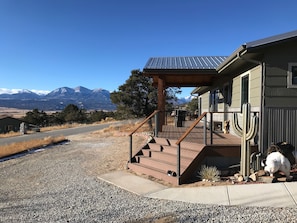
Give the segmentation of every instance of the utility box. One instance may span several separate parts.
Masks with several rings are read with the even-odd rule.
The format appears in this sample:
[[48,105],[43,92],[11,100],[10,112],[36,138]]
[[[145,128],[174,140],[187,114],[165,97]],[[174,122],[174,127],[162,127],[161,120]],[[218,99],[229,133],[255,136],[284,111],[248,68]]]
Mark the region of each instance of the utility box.
[[184,110],[175,110],[175,127],[183,127],[183,123],[185,120],[186,115],[186,111]]

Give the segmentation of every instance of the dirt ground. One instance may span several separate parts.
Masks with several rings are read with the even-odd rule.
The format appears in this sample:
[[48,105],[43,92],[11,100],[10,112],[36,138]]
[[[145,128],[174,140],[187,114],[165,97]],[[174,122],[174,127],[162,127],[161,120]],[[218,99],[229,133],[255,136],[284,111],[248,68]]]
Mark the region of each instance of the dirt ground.
[[[136,173],[127,170],[127,164],[129,157],[129,138],[128,134],[136,125],[128,125],[119,127],[111,125],[109,128],[94,132],[86,134],[70,136],[68,140],[85,149],[82,150],[89,158],[87,163],[85,163],[85,167],[89,174],[100,175],[109,172],[118,170],[127,171],[136,174]],[[135,154],[141,147],[147,143],[150,137],[150,134],[146,127],[143,132],[141,130],[133,135],[133,154]],[[188,184],[181,185],[178,187],[187,187],[210,186],[231,185],[240,183],[235,183],[231,181],[227,178],[217,182],[209,182],[199,181]],[[141,177],[149,179],[170,187],[175,187],[168,183],[158,179],[148,176],[144,175],[140,175]],[[254,183],[254,182],[243,182],[239,184]]]

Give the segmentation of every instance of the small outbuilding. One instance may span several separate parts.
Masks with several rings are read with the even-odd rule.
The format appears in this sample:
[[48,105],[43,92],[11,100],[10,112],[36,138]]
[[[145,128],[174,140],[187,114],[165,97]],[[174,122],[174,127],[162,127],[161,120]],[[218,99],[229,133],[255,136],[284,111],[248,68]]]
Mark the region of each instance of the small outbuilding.
[[0,134],[7,133],[12,131],[16,132],[20,131],[20,126],[22,122],[23,124],[23,120],[18,119],[7,116],[5,117],[0,117]]

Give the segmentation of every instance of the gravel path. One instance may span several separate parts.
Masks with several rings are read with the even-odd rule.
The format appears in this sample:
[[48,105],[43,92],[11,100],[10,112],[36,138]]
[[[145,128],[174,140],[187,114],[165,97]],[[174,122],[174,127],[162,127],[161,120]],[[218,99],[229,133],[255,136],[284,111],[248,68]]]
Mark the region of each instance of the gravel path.
[[127,137],[103,137],[92,139],[85,136],[75,139],[67,144],[51,147],[43,151],[31,154],[15,159],[0,162],[0,222],[129,222],[157,222],[161,223],[184,222],[297,222],[297,209],[283,208],[269,208],[230,206],[216,206],[152,199],[141,197],[99,180],[97,176],[105,171],[108,165],[108,170],[119,169],[123,168],[122,163],[116,162],[117,156],[122,156],[122,153],[115,154],[115,158],[110,156],[113,152],[126,146]]

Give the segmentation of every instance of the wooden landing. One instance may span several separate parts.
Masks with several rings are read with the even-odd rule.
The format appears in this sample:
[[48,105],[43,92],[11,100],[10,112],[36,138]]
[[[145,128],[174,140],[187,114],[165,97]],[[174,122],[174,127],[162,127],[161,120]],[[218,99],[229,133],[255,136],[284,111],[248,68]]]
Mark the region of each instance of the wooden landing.
[[[184,127],[176,127],[173,125],[167,125],[163,126],[162,130],[163,131],[158,133],[158,137],[163,138],[171,139],[172,140],[176,140],[180,138],[188,128],[191,122],[186,122]],[[213,132],[213,144],[216,145],[238,145],[242,144],[240,138],[234,135],[230,134],[225,134],[222,132]],[[196,143],[200,144],[204,144],[204,129],[202,124],[198,124],[185,139],[184,141]],[[208,129],[207,132],[207,142],[206,144],[210,145],[211,133]]]

